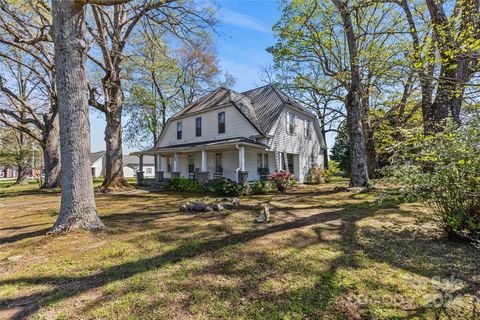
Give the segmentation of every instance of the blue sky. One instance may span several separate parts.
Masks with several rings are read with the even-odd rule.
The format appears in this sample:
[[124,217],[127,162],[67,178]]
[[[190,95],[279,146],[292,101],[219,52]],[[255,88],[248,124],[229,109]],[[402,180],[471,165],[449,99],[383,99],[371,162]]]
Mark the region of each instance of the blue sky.
[[[273,24],[277,21],[280,15],[278,8],[278,2],[273,0],[250,0],[246,1],[229,0],[217,2],[220,6],[218,16],[220,23],[218,29],[217,50],[220,61],[221,68],[234,76],[237,80],[233,90],[244,91],[263,84],[260,81],[260,67],[272,64],[272,56],[266,52],[266,48],[274,44],[273,34],[271,29]],[[98,112],[92,111],[90,116],[91,128],[92,151],[105,150],[104,136],[105,120]],[[137,150],[124,145],[124,154]]]

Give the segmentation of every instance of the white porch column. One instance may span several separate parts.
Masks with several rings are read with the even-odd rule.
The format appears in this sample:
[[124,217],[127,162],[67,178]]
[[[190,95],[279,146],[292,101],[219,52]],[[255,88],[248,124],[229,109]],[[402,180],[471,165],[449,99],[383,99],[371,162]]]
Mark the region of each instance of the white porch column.
[[248,173],[245,169],[245,148],[244,146],[240,146],[239,151],[239,169],[240,169],[238,173],[238,183],[243,184],[241,185],[245,186],[247,185],[248,177]]
[[143,164],[143,155],[140,155],[139,158],[139,169],[136,173],[137,179],[137,183],[138,185],[142,185],[144,177]]
[[245,147],[243,146],[241,146],[239,150],[239,163],[240,171],[245,171]]
[[174,172],[178,172],[178,155],[179,154],[175,153],[173,159],[173,170]]
[[201,171],[204,172],[208,171],[207,158],[207,152],[204,150],[202,150],[201,155]]
[[209,176],[207,158],[207,152],[204,150],[202,150],[201,153],[201,169],[199,173],[197,173],[197,180],[200,184],[204,184],[208,182]]

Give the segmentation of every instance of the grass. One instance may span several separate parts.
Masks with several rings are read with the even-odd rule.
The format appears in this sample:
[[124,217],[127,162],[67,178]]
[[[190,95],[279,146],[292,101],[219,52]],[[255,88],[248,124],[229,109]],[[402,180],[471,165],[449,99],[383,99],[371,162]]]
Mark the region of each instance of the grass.
[[[37,191],[34,186],[10,187],[0,186],[0,318],[25,317],[38,319],[360,319],[479,319],[480,251],[467,243],[451,241],[444,235],[428,209],[419,204],[405,204],[392,200],[379,204],[374,194],[356,194],[335,190],[335,186],[345,186],[344,181],[320,186],[300,186],[285,194],[270,194],[243,198],[240,209],[220,213],[186,214],[177,211],[181,203],[202,196],[167,192],[161,193],[137,191],[96,195],[98,212],[106,226],[105,230],[95,233],[80,232],[59,236],[45,236],[59,210],[59,191]],[[253,223],[262,203],[270,205],[272,221],[266,224]]]

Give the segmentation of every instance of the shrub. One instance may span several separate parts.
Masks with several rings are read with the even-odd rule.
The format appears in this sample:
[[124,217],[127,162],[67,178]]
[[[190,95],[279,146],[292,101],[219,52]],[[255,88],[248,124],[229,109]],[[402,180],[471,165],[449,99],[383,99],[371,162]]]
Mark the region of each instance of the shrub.
[[336,176],[340,173],[340,169],[336,161],[329,161],[328,166],[329,166],[328,170],[325,171],[325,182],[331,182],[332,178],[332,177]]
[[406,139],[395,146],[391,161],[392,165],[382,171],[391,179],[400,186],[403,193],[408,199],[425,201],[431,204],[448,234],[464,237],[476,241],[480,240],[480,133],[479,129],[480,121],[475,120],[468,124],[455,129],[453,125],[448,125],[442,133],[426,136],[420,131],[410,131],[404,135]]
[[199,181],[183,178],[178,178],[170,181],[169,186],[169,190],[176,191],[200,192],[206,192],[207,188],[203,185],[197,182]]
[[323,169],[319,167],[314,167],[310,168],[307,174],[307,184],[321,184],[326,182],[326,177],[325,179],[326,174],[326,170]]
[[276,186],[277,190],[283,192],[295,185],[296,181],[295,176],[291,173],[287,171],[275,171],[270,175],[269,180],[273,182]]
[[235,182],[229,179],[223,178],[221,179],[216,180],[208,185],[215,193],[226,196],[240,196],[245,188],[242,185]]
[[260,195],[265,194],[269,191],[270,191],[277,187],[275,186],[276,187],[273,186],[271,181],[265,180],[257,180],[251,187],[251,193],[253,194]]

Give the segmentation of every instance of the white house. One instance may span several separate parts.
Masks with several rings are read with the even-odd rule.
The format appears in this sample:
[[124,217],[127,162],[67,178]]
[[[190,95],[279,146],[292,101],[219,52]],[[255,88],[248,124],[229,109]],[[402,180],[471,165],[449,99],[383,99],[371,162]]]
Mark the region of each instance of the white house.
[[[92,177],[96,178],[104,176],[105,172],[105,151],[98,151],[90,154]],[[138,156],[124,155],[123,158],[123,172],[125,177],[136,177],[136,173],[139,169],[140,165]],[[153,178],[155,175],[155,171],[154,158],[150,156],[151,157],[143,157],[143,166],[144,176]]]
[[170,118],[153,148],[137,154],[157,156],[157,179],[181,177],[194,178],[202,182],[219,177],[224,177],[243,183],[256,180],[276,170],[288,170],[294,174],[299,181],[303,182],[309,169],[313,166],[323,166],[323,151],[325,144],[316,118],[297,102],[272,85],[268,85],[241,93],[221,87],[197,100]]

